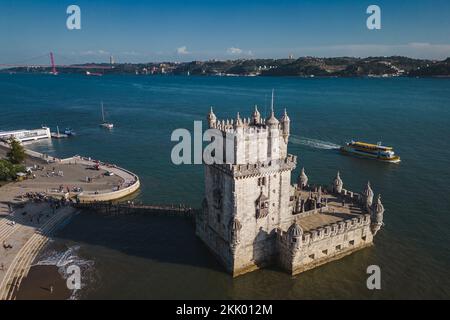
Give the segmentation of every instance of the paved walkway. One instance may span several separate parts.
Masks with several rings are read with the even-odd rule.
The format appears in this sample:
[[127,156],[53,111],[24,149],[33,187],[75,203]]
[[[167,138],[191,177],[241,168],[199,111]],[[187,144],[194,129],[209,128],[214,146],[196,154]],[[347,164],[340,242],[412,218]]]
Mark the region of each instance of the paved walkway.
[[49,240],[48,236],[56,229],[58,225],[76,211],[71,207],[62,207],[54,212],[47,203],[32,203],[10,214],[8,212],[8,208],[3,205],[0,208],[0,215],[4,215],[0,222],[0,300],[5,299],[13,299],[15,290],[19,287],[23,278],[28,274],[31,264],[36,257]]
[[[85,192],[96,192],[100,193],[113,191],[119,186],[123,186],[129,181],[134,178],[128,173],[119,174],[118,169],[100,166],[99,170],[92,169],[95,162],[81,161],[71,163],[57,163],[45,165],[45,169],[33,171],[35,179],[29,179],[18,182],[11,182],[1,187],[0,197],[0,201],[10,201],[16,197],[31,192],[44,192],[48,194],[57,194],[62,186],[64,193],[68,188],[71,193],[76,188],[81,188]],[[105,175],[108,171],[115,172],[112,176]],[[57,173],[62,171],[63,175]],[[87,178],[90,179],[88,183]]]
[[[314,229],[327,225],[361,216],[368,212],[364,212],[358,204],[347,200],[343,206],[342,204],[342,200],[335,195],[327,193],[322,193],[322,198],[327,199],[327,207],[323,208],[323,210],[317,209],[316,213],[302,217],[297,220],[304,231],[308,231]],[[307,199],[310,193],[309,191],[300,191],[301,199]],[[313,191],[313,195],[317,195],[317,193]]]

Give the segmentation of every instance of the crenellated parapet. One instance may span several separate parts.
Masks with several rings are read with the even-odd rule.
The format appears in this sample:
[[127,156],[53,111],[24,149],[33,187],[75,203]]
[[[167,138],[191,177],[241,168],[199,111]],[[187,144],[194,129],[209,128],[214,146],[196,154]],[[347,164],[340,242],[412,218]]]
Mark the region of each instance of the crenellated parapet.
[[[344,220],[334,223],[323,225],[317,228],[311,229],[304,232],[296,220],[287,231],[278,230],[279,240],[286,244],[290,245],[294,242],[299,244],[298,247],[307,246],[324,239],[342,234],[371,224],[371,219],[369,214],[364,214],[359,216]],[[298,232],[293,233],[293,230],[302,230]],[[296,237],[292,237],[294,233]]]
[[279,264],[284,268],[294,274],[307,270],[350,253],[357,249],[371,245],[372,241],[372,235],[370,231],[371,220],[369,214],[364,214],[359,216],[333,223],[320,225],[321,226],[304,231],[301,224],[305,222],[296,219],[286,232],[279,228],[276,232],[277,236],[277,245],[279,257]]
[[227,142],[224,147],[225,154],[230,154],[230,150],[236,156],[231,162],[239,164],[263,162],[269,160],[283,159],[288,156],[287,147],[290,134],[290,119],[285,109],[280,121],[275,117],[273,98],[272,98],[271,112],[269,117],[265,118],[261,116],[256,105],[251,117],[244,117],[238,112],[235,118],[231,119],[218,119],[212,109],[212,107],[207,116],[208,128],[220,131],[214,134],[220,134],[225,138]]
[[285,159],[279,159],[251,164],[212,164],[211,166],[216,168],[226,174],[231,176],[235,178],[246,178],[254,176],[269,175],[278,172],[288,170],[293,170],[296,166],[297,161],[297,157],[289,154]]
[[304,233],[302,237],[302,245],[304,246],[312,244],[317,241],[323,240],[323,239],[336,236],[347,232],[353,230],[366,226],[370,225],[371,222],[369,214],[365,214],[360,216],[349,219],[344,220],[334,223],[328,225],[324,225],[318,228],[309,230]]
[[280,122],[276,117],[272,110],[270,117],[266,119],[261,117],[261,116],[257,110],[257,106],[255,106],[255,111],[257,114],[253,114],[252,118],[248,117],[241,117],[240,113],[238,112],[235,118],[218,119],[211,108],[211,110],[207,117],[208,125],[210,129],[217,129],[224,132],[233,133],[239,133],[241,130],[246,133],[267,133],[271,130],[279,130],[284,139],[288,138],[290,134],[290,119],[285,108]]
[[263,118],[259,124],[254,124],[250,118],[245,118],[241,119],[238,112],[237,119],[226,119],[218,120],[212,123],[210,123],[209,128],[219,130],[225,133],[232,133],[237,134],[240,132],[248,134],[267,134],[269,131],[269,127],[265,125],[265,121]]

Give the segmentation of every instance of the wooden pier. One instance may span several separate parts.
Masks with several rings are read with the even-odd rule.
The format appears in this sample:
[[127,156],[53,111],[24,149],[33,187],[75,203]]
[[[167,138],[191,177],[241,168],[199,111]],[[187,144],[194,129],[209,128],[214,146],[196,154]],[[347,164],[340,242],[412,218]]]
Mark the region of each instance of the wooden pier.
[[181,204],[177,205],[150,205],[128,201],[126,202],[102,202],[80,203],[73,204],[74,208],[93,211],[99,213],[113,215],[136,214],[142,214],[160,216],[176,216],[194,219],[195,215],[196,209]]

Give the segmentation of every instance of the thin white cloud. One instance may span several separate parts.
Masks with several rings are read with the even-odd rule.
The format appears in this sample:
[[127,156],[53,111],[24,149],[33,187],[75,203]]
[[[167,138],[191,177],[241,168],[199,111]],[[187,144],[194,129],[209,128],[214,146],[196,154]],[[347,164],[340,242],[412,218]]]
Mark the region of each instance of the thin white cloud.
[[138,56],[142,55],[141,53],[134,51],[126,51],[119,53],[123,55],[134,56]]
[[246,51],[240,48],[236,47],[230,47],[228,48],[227,48],[226,52],[228,55],[239,56],[253,56],[253,54],[251,50]]
[[231,47],[227,49],[227,53],[233,55],[238,55],[242,53],[242,49],[234,47]]
[[177,47],[176,51],[178,55],[186,55],[191,53],[188,51],[186,46],[183,46],[178,48]]
[[78,53],[79,55],[88,56],[94,56],[107,55],[111,54],[109,52],[101,49],[99,50],[91,50],[83,51]]

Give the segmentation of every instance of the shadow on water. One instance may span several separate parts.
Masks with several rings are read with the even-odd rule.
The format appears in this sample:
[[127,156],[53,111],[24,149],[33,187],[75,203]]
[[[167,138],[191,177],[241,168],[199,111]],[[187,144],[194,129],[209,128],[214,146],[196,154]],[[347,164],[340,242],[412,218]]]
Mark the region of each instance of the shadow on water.
[[344,259],[292,278],[275,265],[234,278],[227,274],[201,241],[195,235],[192,221],[181,217],[146,216],[141,214],[121,216],[98,215],[86,212],[74,217],[71,222],[56,234],[56,241],[64,243],[69,246],[75,243],[81,245],[80,254],[85,259],[93,260],[98,277],[89,283],[86,290],[81,293],[81,298],[90,298],[159,299],[163,298],[172,299],[284,299],[315,298],[344,298],[369,297],[374,294],[365,289],[365,270],[361,261],[371,260],[369,248]]
[[182,217],[146,216],[142,214],[132,214],[116,216],[86,212],[81,212],[78,216],[74,217],[70,224],[60,231],[56,236],[75,242],[108,248],[128,255],[167,263],[189,265],[199,267],[206,267],[218,271],[222,269],[214,259],[209,259],[209,252],[196,237],[193,223],[191,219]]

